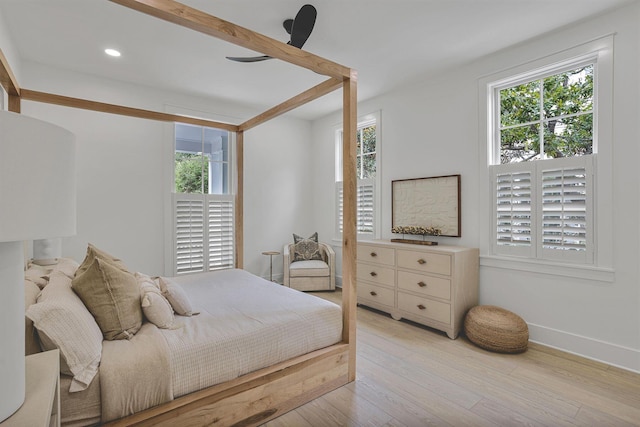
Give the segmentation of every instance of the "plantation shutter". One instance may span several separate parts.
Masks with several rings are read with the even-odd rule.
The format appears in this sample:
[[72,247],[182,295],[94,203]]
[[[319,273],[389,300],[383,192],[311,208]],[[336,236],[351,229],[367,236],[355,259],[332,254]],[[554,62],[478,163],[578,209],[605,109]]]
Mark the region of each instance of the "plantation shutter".
[[181,194],[174,194],[175,232],[175,269],[176,275],[213,270],[223,268],[232,268],[234,264],[234,213],[233,196],[221,195]]
[[[374,234],[375,187],[375,179],[364,179],[357,182],[357,209],[356,226],[358,234]],[[338,218],[338,232],[342,234],[343,228],[343,182],[337,182],[336,186]]]
[[337,234],[341,234],[343,230],[343,182],[336,182],[336,197],[337,223],[337,228],[336,230]]
[[375,181],[372,179],[364,179],[362,180],[358,180],[357,187],[357,233],[373,234],[374,230],[374,199]]
[[540,212],[541,221],[539,247],[543,258],[568,260],[569,261],[590,262],[592,258],[591,241],[592,230],[591,217],[591,165],[592,161],[590,156],[583,156],[564,159],[557,159],[540,162],[538,174],[541,201]]
[[204,201],[202,195],[174,194],[175,220],[175,263],[176,274],[180,274],[204,271]]
[[533,198],[532,185],[532,172],[529,168],[532,164],[516,164],[493,166],[495,189],[495,213],[496,223],[495,236],[496,253],[529,256],[532,252],[532,243],[531,239],[534,225],[532,214]]
[[211,195],[207,197],[209,198],[208,205],[208,260],[209,270],[224,268],[232,268],[234,264],[234,217],[233,200],[231,196],[217,196],[213,200]]
[[494,252],[498,254],[524,256],[560,261],[587,263],[593,262],[593,238],[592,209],[593,200],[592,175],[593,156],[578,156],[567,158],[541,160],[492,166],[492,181],[495,189],[494,196],[494,215],[496,222],[494,245]]

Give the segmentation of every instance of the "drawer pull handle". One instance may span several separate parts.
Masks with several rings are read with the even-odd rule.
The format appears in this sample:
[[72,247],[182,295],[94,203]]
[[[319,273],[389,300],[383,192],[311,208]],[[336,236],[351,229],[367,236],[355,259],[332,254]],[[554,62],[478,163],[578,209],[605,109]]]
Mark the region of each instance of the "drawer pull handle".
[[427,284],[422,281],[420,281],[419,283],[418,281],[418,286],[422,288],[427,286]]
[[425,310],[426,308],[424,305],[420,304],[417,306],[420,310]]
[[426,264],[427,261],[423,259],[419,259],[417,262],[422,265]]
[[371,252],[370,255],[372,257],[376,257],[377,255],[377,253],[375,252]]
[[373,296],[377,296],[377,293],[373,291],[370,291],[370,295]]
[[370,274],[372,277],[376,277],[377,275],[377,273],[373,271],[374,272],[370,272]]

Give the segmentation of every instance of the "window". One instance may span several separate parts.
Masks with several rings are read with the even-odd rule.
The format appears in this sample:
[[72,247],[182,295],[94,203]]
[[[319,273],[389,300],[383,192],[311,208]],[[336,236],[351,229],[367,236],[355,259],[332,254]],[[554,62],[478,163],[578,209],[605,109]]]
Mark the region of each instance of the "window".
[[175,273],[180,274],[207,271],[234,267],[234,200],[231,190],[230,134],[226,131],[184,124],[175,124],[174,182],[173,206],[174,216],[174,251]]
[[[377,176],[380,145],[379,114],[365,116],[360,120],[357,126],[356,144],[357,202],[357,208],[356,229],[358,234],[373,237],[377,235],[376,215],[378,198],[377,193]],[[336,188],[335,192],[336,202],[336,233],[341,236],[343,228],[343,191],[342,168],[342,130],[336,130]]]
[[591,55],[509,77],[489,84],[489,104],[493,106],[488,115],[490,133],[489,142],[489,164],[493,203],[492,228],[492,253],[533,259],[594,265],[596,227],[594,223],[595,176],[597,105],[597,87],[598,55]]

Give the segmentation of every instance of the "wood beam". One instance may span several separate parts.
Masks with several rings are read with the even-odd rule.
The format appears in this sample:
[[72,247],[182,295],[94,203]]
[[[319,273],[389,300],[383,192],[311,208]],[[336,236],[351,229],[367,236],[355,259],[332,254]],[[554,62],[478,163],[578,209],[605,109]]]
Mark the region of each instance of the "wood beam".
[[70,97],[52,94],[25,89],[21,89],[21,99],[58,105],[69,107],[127,116],[145,119],[169,122],[176,122],[217,128],[235,132],[239,127],[236,125],[172,114],[163,113],[99,102]]
[[239,129],[245,131],[276,117],[325,95],[332,92],[342,86],[343,79],[331,78],[323,82],[306,91],[299,94],[282,103],[247,121],[239,125]]
[[342,147],[343,159],[343,217],[342,282],[343,342],[349,343],[349,371],[348,375],[349,381],[354,381],[356,373],[356,309],[357,299],[356,276],[357,241],[356,214],[357,192],[356,183],[356,156],[357,112],[357,72],[353,70],[349,79],[345,79],[343,85],[343,143]]
[[14,112],[17,113],[21,113],[21,99],[19,96],[15,95],[8,95],[8,111]]
[[236,155],[237,181],[235,199],[235,237],[236,259],[236,268],[243,269],[243,251],[244,253],[243,238],[244,232],[243,225],[243,201],[244,153],[244,131],[240,131],[236,133]]
[[6,58],[1,49],[0,50],[0,83],[9,96],[20,96],[20,88]]
[[110,1],[166,21],[171,22],[234,44],[308,69],[317,73],[333,77],[349,77],[350,69],[344,66],[263,35],[175,1],[171,0],[110,0]]

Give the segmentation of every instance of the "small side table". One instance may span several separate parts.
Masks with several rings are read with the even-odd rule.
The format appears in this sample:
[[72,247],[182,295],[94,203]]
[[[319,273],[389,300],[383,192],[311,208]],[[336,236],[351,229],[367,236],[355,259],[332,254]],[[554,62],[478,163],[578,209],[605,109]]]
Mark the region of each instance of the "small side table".
[[270,281],[273,281],[272,274],[273,270],[272,268],[273,264],[272,263],[272,259],[274,255],[280,255],[280,252],[276,251],[265,251],[261,254],[270,256]]
[[20,409],[2,423],[0,423],[0,427],[37,427],[60,426],[59,375],[59,349],[26,356],[26,376],[25,399],[24,403]]

